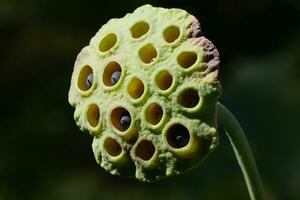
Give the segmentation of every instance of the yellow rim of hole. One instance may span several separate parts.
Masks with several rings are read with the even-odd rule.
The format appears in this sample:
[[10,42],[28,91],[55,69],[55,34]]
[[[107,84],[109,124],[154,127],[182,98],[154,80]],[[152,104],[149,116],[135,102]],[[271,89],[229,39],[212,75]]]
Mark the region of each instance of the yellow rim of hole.
[[121,124],[120,121],[120,119],[123,113],[128,112],[131,118],[131,121],[132,119],[132,117],[129,111],[126,109],[122,107],[118,107],[114,108],[111,112],[111,121],[113,126],[118,130],[122,132],[123,132],[129,129],[132,123],[132,121],[131,122],[131,123],[127,129],[124,129]]
[[93,69],[88,65],[84,65],[86,66],[83,66],[79,73],[78,80],[77,79],[77,84],[78,88],[82,91],[87,91],[93,86],[89,87],[86,82],[87,80],[87,76],[88,78],[89,74],[93,73]]
[[159,104],[155,103],[151,103],[146,109],[145,115],[146,113],[146,119],[149,123],[153,125],[157,125],[161,120],[163,116],[164,112],[163,113],[163,109]]
[[179,149],[184,147],[187,146],[191,138],[189,130],[183,125],[179,123],[175,123],[169,127],[166,133],[166,138],[168,143],[172,148]]
[[132,29],[130,29],[132,37],[136,39],[141,37],[147,33],[149,31],[150,27],[148,23],[144,21],[141,21],[136,23],[130,28]]
[[156,76],[155,79],[156,83],[159,88],[159,89],[164,91],[170,88],[173,82],[173,78],[171,74],[170,74],[168,70],[164,70],[160,71]]
[[100,118],[100,111],[99,107],[95,104],[92,104],[88,106],[87,113],[86,112],[87,120],[88,122],[91,127],[95,127],[99,124]]
[[142,61],[147,64],[148,64],[154,61],[157,56],[157,51],[155,47],[151,44],[148,44],[144,46],[139,50],[139,56]]
[[163,31],[163,34],[164,38],[167,43],[172,43],[179,38],[180,34],[180,31],[178,27],[174,25],[172,25],[168,27]]
[[155,149],[156,150],[154,145],[151,141],[147,140],[143,140],[139,141],[135,149],[135,156],[140,159],[144,161],[148,161],[152,158],[155,153]]
[[99,51],[104,52],[108,51],[112,48],[114,47],[117,42],[117,35],[114,33],[110,33],[108,34],[104,37],[102,39],[99,43]]
[[[122,76],[122,70],[121,66],[118,62],[114,61],[112,61],[108,63],[105,67],[103,73],[102,80],[104,84],[104,85],[109,87],[114,86],[113,84],[112,86],[111,80],[112,74],[117,71],[121,71],[121,76]],[[114,85],[117,85],[121,78],[121,77],[120,77],[119,81]]]
[[192,108],[196,106],[199,103],[200,99],[199,95],[197,90],[193,88],[186,88],[180,92],[177,99],[178,103],[182,106],[188,108]]
[[142,81],[138,78],[134,77],[129,83],[127,89],[127,91],[130,97],[134,99],[138,99],[139,98],[143,95],[144,91],[144,85]]
[[121,154],[122,150],[122,148],[120,144],[114,139],[110,137],[109,137],[107,138],[106,138],[104,143],[104,147],[108,154],[114,157],[116,157]]
[[185,51],[183,52],[182,52],[178,55],[177,60],[178,63],[182,68],[187,69],[194,65],[196,63],[197,59],[198,58],[196,53],[191,51]]

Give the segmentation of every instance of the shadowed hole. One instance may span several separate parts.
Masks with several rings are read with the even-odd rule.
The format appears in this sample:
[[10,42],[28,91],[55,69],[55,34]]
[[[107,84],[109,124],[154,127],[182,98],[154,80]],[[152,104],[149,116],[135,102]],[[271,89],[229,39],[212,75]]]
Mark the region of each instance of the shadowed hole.
[[186,69],[192,66],[197,60],[197,54],[195,52],[187,51],[185,52],[180,53],[178,57],[177,56],[177,61],[181,67]]
[[87,120],[90,125],[90,126],[95,127],[98,125],[100,117],[100,112],[99,108],[96,104],[93,104],[89,105],[89,106],[87,110]]
[[104,37],[100,42],[99,45],[99,49],[101,52],[105,52],[109,50],[116,44],[117,40],[117,35],[113,33],[110,33]]
[[115,73],[119,72],[120,74],[119,78],[120,78],[122,70],[120,64],[115,61],[112,61],[106,65],[104,70],[102,78],[104,85],[108,86],[112,86],[116,84],[119,80],[120,79],[111,79],[113,78]]
[[115,157],[121,154],[122,150],[122,149],[119,143],[114,139],[109,137],[109,138],[106,139],[104,145],[105,149],[107,152],[109,154],[114,157]]
[[155,79],[156,83],[161,90],[167,90],[172,85],[173,79],[172,75],[166,70],[164,70],[160,72],[156,75]]
[[111,113],[111,120],[113,125],[117,130],[122,131],[122,132],[127,130],[130,126],[131,122],[131,116],[130,114],[125,108],[121,107],[116,107],[118,108],[114,108]]
[[151,159],[155,152],[155,147],[151,141],[145,140],[141,140],[137,145],[136,150],[135,148],[135,153],[136,157],[137,157],[145,161],[147,161]]
[[93,69],[88,65],[86,65],[80,70],[79,75],[77,82],[78,88],[83,91],[87,91],[88,90],[92,87],[93,81]]
[[133,99],[137,99],[139,98],[143,95],[144,91],[144,86],[143,82],[139,79],[137,78],[133,78],[128,85],[127,90],[131,98],[132,97]]
[[158,104],[157,103],[153,103],[149,105],[146,110],[146,120],[153,125],[154,125],[158,124],[161,120],[163,115],[163,111],[162,107]]
[[131,33],[133,38],[139,38],[146,34],[149,30],[150,27],[148,23],[143,21],[139,22],[133,25],[131,29]]
[[178,103],[183,106],[188,108],[192,108],[195,107],[198,103],[200,98],[199,97],[197,90],[196,90],[192,88],[188,88],[190,89],[186,89],[181,92],[180,93],[178,97]]
[[175,41],[179,36],[180,35],[180,31],[178,27],[173,25],[168,27],[164,30],[163,35],[166,42],[171,43]]
[[147,64],[153,62],[157,56],[157,52],[155,48],[152,44],[148,44],[146,45],[139,50],[139,56],[143,62]]
[[185,146],[189,143],[190,138],[190,134],[187,128],[181,124],[173,124],[167,131],[166,136],[168,144],[172,147],[178,149],[176,148],[181,148]]

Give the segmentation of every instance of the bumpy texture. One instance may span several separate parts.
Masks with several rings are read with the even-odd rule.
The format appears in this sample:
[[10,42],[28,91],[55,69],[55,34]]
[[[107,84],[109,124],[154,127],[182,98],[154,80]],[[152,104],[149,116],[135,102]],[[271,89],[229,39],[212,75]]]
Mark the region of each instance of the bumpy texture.
[[217,50],[209,40],[202,36],[198,19],[181,9],[172,9],[156,8],[149,5],[144,5],[133,12],[120,19],[112,19],[99,30],[91,40],[89,45],[82,49],[77,58],[73,72],[69,94],[69,103],[75,107],[74,119],[81,130],[87,130],[94,138],[92,146],[96,160],[103,168],[111,173],[126,177],[135,177],[143,181],[154,181],[164,177],[182,173],[200,164],[218,144],[218,135],[215,127],[216,121],[215,106],[220,94],[220,84],[217,78],[218,74],[219,55]]

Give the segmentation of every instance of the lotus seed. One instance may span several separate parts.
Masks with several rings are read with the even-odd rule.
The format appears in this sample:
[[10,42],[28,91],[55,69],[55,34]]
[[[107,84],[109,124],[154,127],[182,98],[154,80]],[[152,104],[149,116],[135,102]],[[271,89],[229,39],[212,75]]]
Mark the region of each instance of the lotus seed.
[[93,83],[93,73],[90,73],[87,77],[86,82],[86,86],[87,84],[88,89],[91,88],[91,87]]
[[181,148],[185,146],[189,143],[190,138],[190,134],[188,129],[184,126],[180,124],[174,124],[168,131],[168,141],[170,145],[174,148]]
[[178,148],[182,148],[182,147],[186,146],[189,140],[189,138],[188,134],[184,133],[178,133],[175,138],[175,144]]
[[129,112],[125,111],[126,112],[123,112],[120,118],[120,123],[123,129],[126,130],[128,129],[131,123],[131,118]]
[[119,80],[121,76],[121,71],[116,71],[112,74],[111,79],[111,85],[115,85]]

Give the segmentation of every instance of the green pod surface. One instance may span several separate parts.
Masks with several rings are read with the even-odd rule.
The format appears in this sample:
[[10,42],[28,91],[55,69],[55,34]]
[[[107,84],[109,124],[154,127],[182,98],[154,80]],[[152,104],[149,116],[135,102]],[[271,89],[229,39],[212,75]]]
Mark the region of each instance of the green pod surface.
[[135,177],[143,181],[155,181],[162,178],[183,173],[200,164],[218,145],[218,136],[216,128],[216,111],[215,107],[221,92],[221,86],[218,80],[219,53],[213,44],[202,35],[199,22],[196,18],[185,11],[180,9],[169,9],[153,7],[149,5],[144,5],[122,18],[109,20],[107,24],[103,25],[87,46],[83,48],[77,57],[73,71],[69,93],[69,102],[75,109],[74,117],[80,129],[88,132],[94,137],[93,150],[97,163],[110,173],[126,177]]

